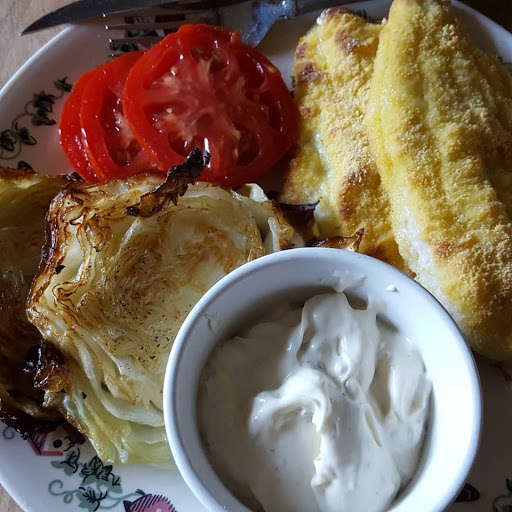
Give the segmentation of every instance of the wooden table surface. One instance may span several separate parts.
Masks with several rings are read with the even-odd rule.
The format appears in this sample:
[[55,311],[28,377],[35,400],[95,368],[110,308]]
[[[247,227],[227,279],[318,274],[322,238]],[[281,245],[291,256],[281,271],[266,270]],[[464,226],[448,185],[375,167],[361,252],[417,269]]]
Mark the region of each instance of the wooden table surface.
[[[52,37],[58,33],[61,29],[52,29],[22,37],[18,37],[19,32],[33,21],[45,14],[69,2],[71,0],[0,0],[0,32],[4,46],[2,61],[0,68],[0,89],[16,70],[37,50]],[[512,1],[506,0],[463,0],[468,4],[500,24],[512,32]],[[22,510],[0,486],[0,512],[18,512]]]

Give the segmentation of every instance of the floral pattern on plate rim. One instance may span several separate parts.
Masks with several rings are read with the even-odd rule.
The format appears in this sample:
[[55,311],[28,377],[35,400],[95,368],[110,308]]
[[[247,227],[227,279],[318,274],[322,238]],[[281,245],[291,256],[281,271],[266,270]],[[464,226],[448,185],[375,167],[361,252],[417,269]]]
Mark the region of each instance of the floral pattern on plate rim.
[[[9,161],[18,158],[22,152],[23,146],[32,146],[37,144],[37,140],[33,135],[27,124],[30,124],[34,127],[47,126],[52,126],[56,124],[56,120],[51,117],[55,101],[61,99],[64,95],[72,90],[72,85],[67,81],[67,77],[65,77],[54,81],[54,86],[57,90],[57,94],[48,93],[44,89],[38,92],[34,92],[32,98],[25,103],[24,111],[12,120],[10,128],[5,129],[0,132],[0,159]],[[15,165],[19,168],[31,169],[33,167],[22,159]]]
[[[60,500],[66,505],[74,505],[91,512],[116,509],[126,512],[179,512],[167,496],[156,493],[147,493],[139,489],[127,492],[123,489],[121,477],[115,474],[113,466],[104,464],[96,454],[89,458],[83,456],[80,447],[86,443],[86,438],[72,427],[66,424],[51,432],[34,434],[27,439],[36,456],[43,456],[51,458],[49,462],[52,467],[62,471],[62,478],[53,479],[48,484],[48,493]],[[12,428],[4,426],[2,433],[3,439],[12,440],[18,435]]]
[[[127,512],[179,512],[167,496],[155,493],[147,493],[139,489],[129,492],[123,490],[121,477],[116,475],[112,465],[105,465],[96,454],[90,458],[82,456],[80,447],[87,442],[86,438],[72,427],[66,424],[52,432],[34,434],[27,439],[36,456],[52,457],[50,464],[63,472],[62,479],[53,479],[48,484],[48,493],[60,499],[67,505],[75,505],[90,512],[115,509]],[[510,512],[512,508],[512,478],[505,481],[506,492],[496,497],[492,502],[491,512]],[[456,503],[471,503],[480,500],[480,493],[472,484],[466,483],[456,499]],[[18,435],[12,428],[4,426],[2,433],[3,439],[12,440]],[[124,509],[118,508],[122,505]]]

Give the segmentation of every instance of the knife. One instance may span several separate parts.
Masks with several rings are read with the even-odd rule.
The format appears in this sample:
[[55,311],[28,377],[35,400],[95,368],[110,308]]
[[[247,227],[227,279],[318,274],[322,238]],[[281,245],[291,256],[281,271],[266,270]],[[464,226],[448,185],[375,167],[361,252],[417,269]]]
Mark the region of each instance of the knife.
[[185,9],[189,6],[198,6],[211,7],[224,6],[238,2],[235,0],[223,0],[219,1],[209,0],[184,1],[176,0],[78,0],[49,13],[38,19],[19,34],[23,35],[64,24],[86,21],[107,16],[112,16],[124,14],[133,11],[139,11],[150,7],[161,6],[170,6]]

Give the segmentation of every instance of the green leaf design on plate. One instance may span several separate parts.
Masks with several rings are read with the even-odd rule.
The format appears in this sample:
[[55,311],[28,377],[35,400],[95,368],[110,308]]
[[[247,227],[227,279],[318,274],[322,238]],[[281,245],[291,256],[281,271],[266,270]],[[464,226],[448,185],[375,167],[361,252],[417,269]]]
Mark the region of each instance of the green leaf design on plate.
[[10,127],[0,131],[0,159],[9,160],[13,160],[19,156],[24,145],[34,146],[37,142],[27,125],[34,127],[55,125],[57,121],[50,116],[53,112],[55,101],[61,98],[72,90],[71,84],[67,80],[67,76],[52,82],[59,94],[48,93],[44,89],[33,93],[32,99],[25,104],[24,111],[13,120]]
[[51,465],[59,469],[63,469],[65,473],[69,476],[77,472],[79,467],[80,450],[78,448],[75,450],[73,450],[67,453],[65,459],[60,461],[52,461]]
[[104,464],[97,455],[84,462],[80,460],[81,456],[80,450],[71,446],[61,460],[51,461],[51,465],[55,468],[63,471],[69,479],[66,483],[59,479],[51,481],[48,487],[49,493],[54,496],[60,496],[65,504],[76,504],[79,508],[94,512],[101,509],[112,509],[125,500],[139,496],[141,493],[133,492],[124,495],[121,483],[121,477],[113,474],[113,466]]

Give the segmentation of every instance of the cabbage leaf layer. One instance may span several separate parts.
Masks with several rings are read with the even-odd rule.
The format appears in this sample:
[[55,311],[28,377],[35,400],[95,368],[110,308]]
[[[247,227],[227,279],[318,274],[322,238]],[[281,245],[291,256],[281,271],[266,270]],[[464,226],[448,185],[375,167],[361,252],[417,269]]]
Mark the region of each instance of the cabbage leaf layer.
[[90,439],[101,459],[106,462],[167,464],[171,459],[164,428],[162,392],[164,372],[171,346],[184,319],[193,306],[210,287],[235,268],[267,253],[290,247],[295,233],[257,185],[249,185],[237,192],[205,184],[191,185],[175,204],[169,201],[148,215],[139,214],[145,199],[161,185],[162,176],[149,174],[100,184],[75,184],[66,188],[50,206],[48,235],[39,274],[35,278],[29,300],[29,317],[47,340],[58,347],[65,360],[47,385],[45,399],[48,405],[58,407],[75,426]]

